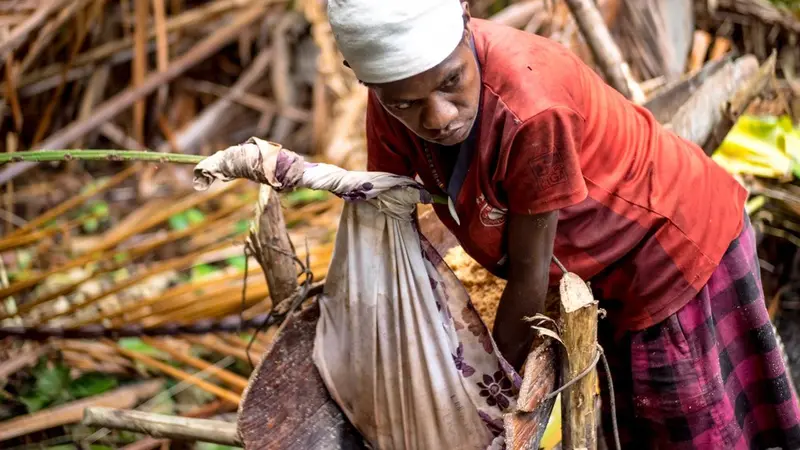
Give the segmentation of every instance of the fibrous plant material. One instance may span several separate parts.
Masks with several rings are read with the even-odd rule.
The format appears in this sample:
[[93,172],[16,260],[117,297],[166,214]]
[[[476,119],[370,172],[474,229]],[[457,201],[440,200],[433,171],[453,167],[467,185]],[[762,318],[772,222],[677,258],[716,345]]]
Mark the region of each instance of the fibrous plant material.
[[[237,37],[239,30],[263,16],[266,5],[259,2],[248,8],[236,17],[230,24],[214,33],[199,43],[184,55],[174,61],[168,70],[163,72],[158,72],[146,78],[139,86],[130,88],[118,94],[98,107],[92,115],[85,120],[74,123],[35,146],[34,150],[65,147],[73,141],[98,128],[104,122],[120,113],[145,96],[153,92],[160,86],[173,80],[191,67],[205,59],[207,55],[216,51]],[[24,162],[0,171],[0,183],[4,183],[10,180],[32,168],[34,163]]]
[[494,321],[500,299],[507,282],[491,274],[466,253],[462,247],[458,246],[451,249],[444,257],[445,261],[468,292],[473,304],[480,314],[482,319],[489,329],[493,329]]

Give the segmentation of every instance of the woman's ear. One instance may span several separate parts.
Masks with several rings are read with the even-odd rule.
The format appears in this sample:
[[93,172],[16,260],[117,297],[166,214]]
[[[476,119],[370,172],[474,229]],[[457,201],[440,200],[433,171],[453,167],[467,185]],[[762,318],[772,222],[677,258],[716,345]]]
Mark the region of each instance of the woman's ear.
[[469,11],[469,5],[466,1],[461,3],[462,7],[463,14],[462,14],[464,25],[464,37],[467,41],[470,36],[469,22],[471,18]]

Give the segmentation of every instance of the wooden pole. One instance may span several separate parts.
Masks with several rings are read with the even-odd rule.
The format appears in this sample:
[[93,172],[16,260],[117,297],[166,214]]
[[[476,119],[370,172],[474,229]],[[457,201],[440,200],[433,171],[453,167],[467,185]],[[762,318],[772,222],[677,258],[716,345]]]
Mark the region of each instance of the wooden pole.
[[260,185],[259,200],[256,209],[254,223],[247,244],[254,257],[258,261],[264,272],[273,305],[277,305],[284,300],[292,297],[298,287],[297,278],[297,268],[294,257],[295,253],[290,240],[281,209],[280,200],[276,192],[267,185]]
[[[725,105],[743,88],[743,84],[753,77],[758,70],[758,63],[755,57],[751,55],[746,55],[725,65],[703,82],[691,96],[676,112],[669,122],[670,129],[677,135],[702,147],[717,135],[726,136],[734,123],[727,117]],[[719,143],[711,145],[716,148]]]
[[632,76],[629,66],[625,61],[619,48],[611,35],[601,14],[592,0],[565,0],[587,43],[592,52],[595,62],[607,80],[609,84],[627,98],[638,104],[642,104],[645,100],[644,92]]
[[222,421],[205,419],[197,419],[150,413],[132,410],[124,410],[100,407],[90,407],[85,410],[82,424],[87,426],[104,427],[121,430],[143,433],[155,438],[166,438],[175,440],[194,441],[200,441],[224,445],[242,447],[242,442],[237,432],[236,424]]
[[[572,273],[565,273],[560,283],[562,334],[562,338],[567,354],[564,360],[564,379],[568,382],[579,376],[596,361],[597,349],[597,330],[598,304],[593,297],[587,284],[579,277]],[[592,368],[588,373],[562,393],[562,406],[563,448],[595,450],[597,446],[597,431],[595,409],[595,403],[597,379],[596,369]]]

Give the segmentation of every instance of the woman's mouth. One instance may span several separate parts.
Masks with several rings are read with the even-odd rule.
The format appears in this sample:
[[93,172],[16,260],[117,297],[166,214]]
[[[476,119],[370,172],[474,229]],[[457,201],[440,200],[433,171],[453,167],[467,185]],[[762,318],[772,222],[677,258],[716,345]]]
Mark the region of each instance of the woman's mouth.
[[443,145],[453,145],[462,141],[466,138],[465,128],[467,128],[463,123],[454,128],[450,131],[442,134],[435,139],[436,142]]

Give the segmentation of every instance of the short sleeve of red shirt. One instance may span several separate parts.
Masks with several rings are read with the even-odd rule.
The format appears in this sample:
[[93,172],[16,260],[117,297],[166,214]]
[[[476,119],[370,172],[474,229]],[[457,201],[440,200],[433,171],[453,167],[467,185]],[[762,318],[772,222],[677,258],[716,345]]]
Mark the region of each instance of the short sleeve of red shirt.
[[399,175],[413,177],[415,173],[407,154],[413,144],[408,138],[408,133],[398,131],[397,127],[403,125],[385,111],[371,91],[368,98],[366,121],[366,136],[368,157],[367,162],[367,170],[393,173]]
[[533,215],[561,209],[578,203],[587,197],[588,191],[581,170],[579,154],[584,134],[584,119],[568,107],[554,107],[541,112],[522,123],[514,135],[505,159],[505,174],[502,180],[502,185],[507,197],[508,210],[512,213]]

